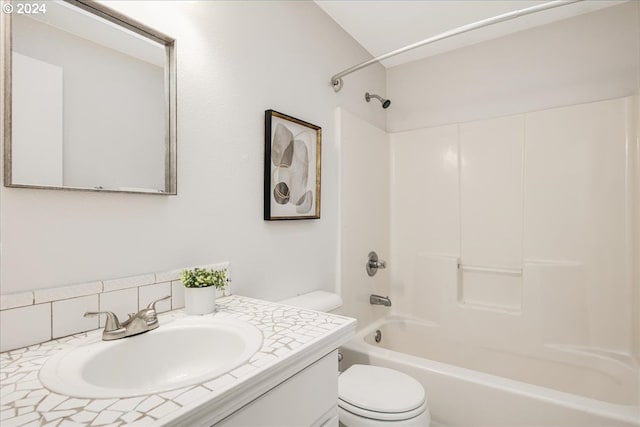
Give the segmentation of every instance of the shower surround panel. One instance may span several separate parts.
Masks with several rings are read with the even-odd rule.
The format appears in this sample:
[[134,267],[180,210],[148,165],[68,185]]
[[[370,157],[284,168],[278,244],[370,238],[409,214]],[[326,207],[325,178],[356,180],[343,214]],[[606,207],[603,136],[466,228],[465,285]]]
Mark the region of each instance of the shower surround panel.
[[395,133],[390,135],[392,155],[391,290],[395,312],[436,322],[454,336],[502,349],[519,348],[534,351],[547,344],[600,353],[633,364],[633,321],[639,309],[637,278],[633,276],[633,260],[639,256],[633,252],[633,230],[640,216],[634,210],[634,187],[638,181],[638,167],[634,160],[638,110],[636,97],[628,97],[473,122]]

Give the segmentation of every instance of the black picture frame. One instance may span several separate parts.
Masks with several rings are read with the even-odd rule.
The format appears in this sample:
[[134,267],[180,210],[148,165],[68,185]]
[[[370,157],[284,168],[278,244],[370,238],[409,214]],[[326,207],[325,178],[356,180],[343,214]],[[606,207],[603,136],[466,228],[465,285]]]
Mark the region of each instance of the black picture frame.
[[264,220],[270,221],[279,220],[319,219],[321,202],[321,149],[322,131],[321,127],[279,112],[270,109],[265,111],[265,146],[264,169]]

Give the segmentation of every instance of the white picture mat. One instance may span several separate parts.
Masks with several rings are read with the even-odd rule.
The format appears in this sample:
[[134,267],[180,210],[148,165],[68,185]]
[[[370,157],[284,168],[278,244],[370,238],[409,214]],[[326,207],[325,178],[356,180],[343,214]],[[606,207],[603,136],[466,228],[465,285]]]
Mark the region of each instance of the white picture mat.
[[[277,117],[274,114],[271,118],[271,142],[273,141],[276,129],[279,124],[283,125],[293,133],[295,139],[303,141],[307,147],[309,158],[309,164],[307,185],[307,189],[313,193],[311,210],[303,214],[296,212],[296,206],[290,203],[285,205],[281,205],[275,201],[273,195],[274,189],[277,183],[272,178],[270,187],[270,205],[271,217],[311,217],[315,216],[316,209],[317,187],[317,150],[318,144],[317,131],[311,128]],[[271,169],[271,176],[273,177],[277,168],[270,161]]]

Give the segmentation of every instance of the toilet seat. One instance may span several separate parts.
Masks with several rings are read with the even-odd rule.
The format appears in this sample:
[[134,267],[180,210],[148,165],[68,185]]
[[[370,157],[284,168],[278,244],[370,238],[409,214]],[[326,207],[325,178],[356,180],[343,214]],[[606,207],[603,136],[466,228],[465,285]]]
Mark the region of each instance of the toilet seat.
[[367,410],[350,404],[342,400],[339,400],[338,407],[360,417],[366,418],[379,421],[399,421],[408,420],[416,417],[425,412],[427,406],[425,402],[418,407],[410,411],[389,413]]
[[339,406],[349,412],[369,419],[389,421],[406,420],[417,416],[426,411],[427,404],[424,390],[421,384],[413,378],[403,373],[387,368],[368,365],[353,365],[339,376]]

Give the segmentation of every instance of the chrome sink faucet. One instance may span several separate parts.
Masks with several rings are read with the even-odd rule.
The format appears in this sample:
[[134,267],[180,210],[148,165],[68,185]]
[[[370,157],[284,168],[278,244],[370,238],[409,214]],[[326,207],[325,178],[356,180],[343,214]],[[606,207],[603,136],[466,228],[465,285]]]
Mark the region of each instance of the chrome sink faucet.
[[375,305],[382,305],[388,307],[392,306],[391,300],[387,297],[380,296],[380,295],[373,294],[371,295],[370,296],[370,304]]
[[152,302],[145,308],[136,313],[129,314],[129,318],[121,324],[115,313],[109,311],[89,312],[84,313],[84,317],[94,317],[104,313],[107,317],[102,336],[102,340],[115,340],[139,334],[155,329],[159,326],[155,304],[168,299],[172,296],[166,296]]

